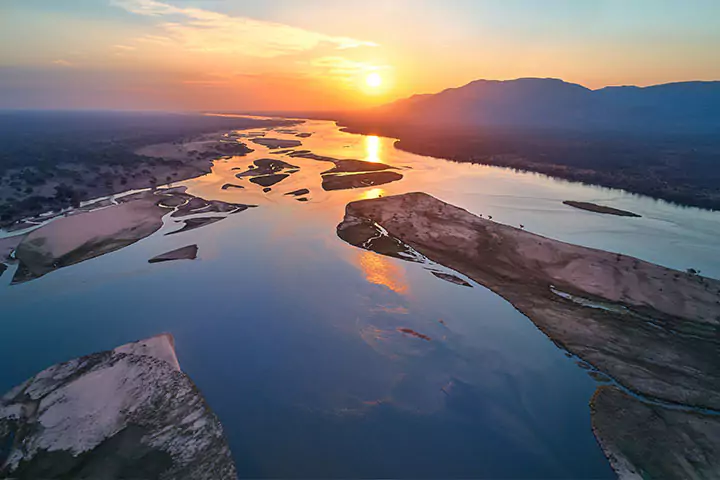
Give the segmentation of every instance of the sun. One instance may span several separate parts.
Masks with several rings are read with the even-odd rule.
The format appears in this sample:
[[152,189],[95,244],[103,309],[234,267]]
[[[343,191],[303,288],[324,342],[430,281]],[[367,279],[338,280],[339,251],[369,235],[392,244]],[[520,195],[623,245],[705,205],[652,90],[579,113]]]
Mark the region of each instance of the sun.
[[369,73],[366,77],[366,83],[369,87],[374,88],[381,86],[382,82],[382,78],[379,73],[374,72],[373,73]]

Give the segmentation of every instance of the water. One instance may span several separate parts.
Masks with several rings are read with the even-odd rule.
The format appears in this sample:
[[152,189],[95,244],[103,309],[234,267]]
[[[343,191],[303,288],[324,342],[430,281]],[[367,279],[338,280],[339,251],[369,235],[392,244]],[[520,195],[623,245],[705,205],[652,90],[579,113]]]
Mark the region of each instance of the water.
[[[592,434],[588,402],[598,383],[503,299],[475,283],[471,289],[433,277],[426,265],[401,261],[352,247],[336,237],[335,229],[349,200],[421,190],[495,220],[561,240],[621,252],[676,268],[696,267],[709,276],[720,277],[720,214],[683,208],[617,191],[563,182],[537,175],[431,159],[394,150],[392,140],[341,133],[332,123],[311,121],[297,128],[314,134],[299,147],[320,155],[381,161],[403,168],[404,180],[374,188],[329,192],[320,189],[320,173],[333,164],[298,158],[284,159],[302,169],[264,194],[259,186],[235,179],[232,169],[272,155],[259,145],[251,156],[218,161],[211,175],[186,182],[190,193],[211,199],[259,204],[254,208],[203,228],[165,238],[170,226],[130,247],[56,272],[25,284],[9,286],[10,271],[1,278],[0,391],[5,391],[51,364],[166,331],[173,333],[181,366],[197,384],[224,425],[241,477],[375,477],[614,478]],[[563,199],[593,201],[639,213],[643,218],[614,217],[576,210],[561,204]],[[192,243],[199,245],[199,259],[148,265],[149,257]],[[300,188],[310,188],[309,202],[301,203],[283,193]],[[220,190],[223,183],[242,183],[247,190]],[[398,329],[411,329],[431,339],[416,338]],[[293,135],[268,132],[269,137],[289,138]]]

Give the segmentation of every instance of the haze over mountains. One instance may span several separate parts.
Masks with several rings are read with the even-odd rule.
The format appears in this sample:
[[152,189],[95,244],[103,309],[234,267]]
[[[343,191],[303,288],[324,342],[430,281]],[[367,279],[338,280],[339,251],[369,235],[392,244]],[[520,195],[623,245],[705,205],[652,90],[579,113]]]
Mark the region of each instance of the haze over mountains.
[[647,87],[626,86],[601,88],[594,90],[558,79],[546,78],[522,78],[509,81],[477,80],[459,88],[450,88],[436,94],[415,95],[368,111],[368,115],[384,122],[424,125],[479,125],[509,127],[657,131],[698,133],[720,131],[720,81],[697,81],[665,84]]

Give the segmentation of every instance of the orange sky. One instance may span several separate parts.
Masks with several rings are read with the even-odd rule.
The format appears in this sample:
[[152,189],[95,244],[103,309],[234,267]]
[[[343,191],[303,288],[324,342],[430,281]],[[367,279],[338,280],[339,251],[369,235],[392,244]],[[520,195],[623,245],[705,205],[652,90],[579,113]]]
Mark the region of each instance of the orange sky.
[[[683,80],[720,78],[720,32],[712,20],[720,17],[720,2],[698,0],[691,2],[549,0],[541,5],[527,0],[489,1],[389,0],[306,0],[227,1],[211,0],[77,0],[70,2],[29,0],[22,2],[2,2],[0,10],[0,107],[173,109],[178,110],[322,110],[371,106],[413,94],[433,92],[481,78],[506,79],[528,76],[557,77],[593,88],[616,84],[651,84]],[[382,76],[382,85],[371,89],[364,80],[371,72]]]

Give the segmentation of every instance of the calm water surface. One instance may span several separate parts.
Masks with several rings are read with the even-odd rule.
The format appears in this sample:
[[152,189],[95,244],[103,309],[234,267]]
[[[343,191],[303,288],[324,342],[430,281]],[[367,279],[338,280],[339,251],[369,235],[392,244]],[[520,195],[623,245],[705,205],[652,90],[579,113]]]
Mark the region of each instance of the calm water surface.
[[[348,246],[334,232],[349,201],[411,191],[424,191],[476,213],[553,238],[624,253],[679,269],[693,267],[720,278],[720,214],[684,208],[618,191],[574,184],[498,168],[461,164],[404,153],[393,148],[393,140],[340,132],[331,122],[309,121],[296,129],[314,134],[299,147],[320,155],[381,161],[403,168],[404,180],[379,187],[324,193],[319,174],[332,164],[299,158],[284,159],[302,169],[265,194],[260,187],[235,178],[233,168],[247,166],[254,159],[277,155],[260,146],[249,156],[217,161],[212,174],[185,183],[190,193],[204,198],[256,204],[260,206],[195,231],[164,237],[171,226],[127,248],[59,271],[25,284],[9,286],[12,270],[1,277],[0,391],[5,391],[51,364],[162,332],[173,332],[182,368],[195,380],[223,424],[242,477],[387,477],[614,478],[591,432],[588,402],[598,383],[506,301],[475,283],[471,289],[433,277],[425,265],[404,262]],[[576,210],[561,204],[565,199],[593,201],[639,213],[643,218],[612,217]],[[200,247],[198,260],[149,265],[149,257],[195,242]],[[310,188],[309,202],[301,203],[283,193],[300,188]],[[428,341],[401,333],[407,327],[430,337]],[[220,190],[227,183],[243,183],[247,190]],[[295,138],[292,134],[267,133],[268,137]]]

